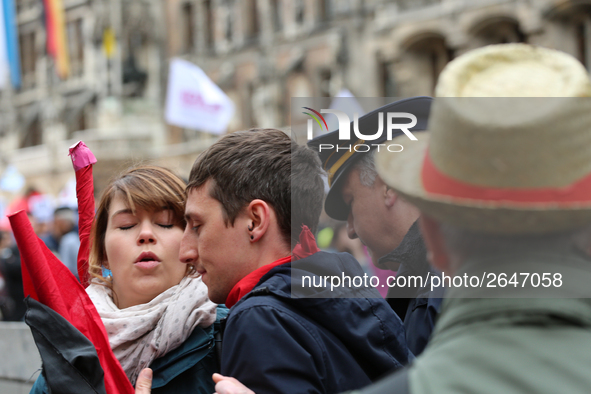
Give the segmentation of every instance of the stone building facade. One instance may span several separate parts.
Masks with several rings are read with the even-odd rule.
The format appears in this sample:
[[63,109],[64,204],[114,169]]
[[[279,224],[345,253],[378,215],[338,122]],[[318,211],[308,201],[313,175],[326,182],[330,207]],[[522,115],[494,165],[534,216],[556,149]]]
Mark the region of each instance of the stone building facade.
[[345,87],[357,97],[431,95],[440,72],[451,59],[468,50],[490,44],[513,42],[524,42],[562,50],[579,58],[587,67],[591,67],[591,1],[580,0],[237,0],[169,0],[167,4],[168,48],[170,56],[180,56],[199,65],[237,104],[237,113],[231,129],[290,125],[290,97],[331,97]]
[[[154,159],[187,175],[196,154],[214,140],[207,134],[165,125],[162,116],[169,58],[177,56],[198,64],[236,103],[236,113],[229,131],[253,127],[273,127],[290,125],[290,97],[331,97],[345,87],[357,97],[431,95],[439,74],[447,62],[465,51],[492,43],[525,42],[562,50],[579,58],[587,68],[591,67],[591,0],[166,0],[64,0],[72,64],[72,76],[63,81],[55,77],[52,60],[44,54],[45,39],[40,4],[38,0],[17,0],[23,76],[23,89],[0,92],[0,174],[9,162],[16,165],[29,181],[53,194],[71,172],[65,152],[69,144],[79,139],[87,141],[100,159],[96,169],[99,187],[125,159]],[[103,47],[106,28],[113,28],[118,44],[112,57],[108,60]]]
[[[43,2],[36,0],[15,0],[16,5],[22,82],[20,89],[10,87],[0,92],[0,175],[8,165],[14,165],[27,180],[27,184],[44,192],[56,195],[73,174],[70,160],[67,155],[69,146],[79,140],[85,140],[100,160],[94,171],[99,185],[104,184],[114,171],[131,158],[136,160],[159,156],[161,147],[165,145],[166,131],[161,114],[163,92],[161,76],[164,52],[162,42],[165,32],[160,1],[152,0],[131,1],[121,0],[64,0],[65,22],[71,73],[63,80],[56,75],[54,59],[47,55]],[[109,33],[114,39],[110,50],[105,46]]]

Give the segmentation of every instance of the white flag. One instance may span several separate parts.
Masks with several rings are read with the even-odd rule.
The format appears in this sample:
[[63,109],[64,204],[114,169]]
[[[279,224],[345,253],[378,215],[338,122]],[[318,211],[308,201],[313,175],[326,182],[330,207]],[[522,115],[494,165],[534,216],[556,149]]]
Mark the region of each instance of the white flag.
[[7,85],[8,81],[9,71],[9,65],[7,48],[6,43],[6,32],[4,14],[2,0],[0,0],[0,90],[5,89]]
[[172,59],[170,66],[165,115],[167,123],[181,127],[205,131],[216,134],[221,134],[225,132],[235,110],[233,102],[199,67],[187,61],[180,59]]

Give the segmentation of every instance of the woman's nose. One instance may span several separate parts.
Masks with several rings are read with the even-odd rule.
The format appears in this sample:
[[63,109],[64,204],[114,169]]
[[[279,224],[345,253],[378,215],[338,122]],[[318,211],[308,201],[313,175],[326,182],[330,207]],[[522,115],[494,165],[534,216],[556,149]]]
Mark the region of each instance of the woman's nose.
[[138,244],[142,245],[143,244],[155,243],[156,242],[156,238],[155,238],[152,225],[148,223],[142,223],[140,228],[140,232],[138,236]]

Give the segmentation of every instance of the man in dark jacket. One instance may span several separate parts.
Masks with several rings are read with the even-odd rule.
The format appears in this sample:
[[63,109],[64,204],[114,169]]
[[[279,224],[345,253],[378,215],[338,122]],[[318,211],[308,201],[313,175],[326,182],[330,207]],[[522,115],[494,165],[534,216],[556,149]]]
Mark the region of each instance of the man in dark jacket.
[[[376,171],[374,157],[377,150],[398,150],[400,145],[390,148],[386,131],[374,141],[340,140],[339,130],[314,138],[309,144],[318,153],[323,166],[327,172],[330,189],[325,202],[325,211],[331,218],[346,221],[349,238],[358,238],[366,245],[376,267],[397,271],[396,283],[389,278],[387,298],[389,304],[404,322],[407,344],[415,356],[419,355],[425,348],[439,312],[444,289],[439,287],[432,290],[427,286],[412,286],[416,283],[438,273],[430,267],[426,257],[426,249],[418,227],[419,209],[398,197],[397,193],[386,185]],[[358,124],[359,131],[365,135],[373,134],[377,130],[380,116],[385,117],[384,113],[410,113],[416,117],[416,125],[408,130],[412,133],[426,130],[432,97],[413,97],[386,105],[360,118]],[[403,119],[400,123],[408,123],[408,119]],[[402,135],[402,130],[392,136]],[[401,286],[390,286],[393,282]],[[361,142],[363,146],[355,146]]]
[[323,187],[318,159],[313,151],[297,144],[279,130],[250,130],[225,136],[200,156],[194,165],[189,178],[186,209],[187,227],[181,245],[180,257],[183,262],[194,265],[208,286],[210,300],[231,307],[222,343],[221,374],[234,377],[259,394],[300,392],[329,393],[361,387],[410,361],[412,355],[406,346],[402,322],[373,287],[336,284],[334,279],[325,278],[363,277],[363,271],[357,262],[347,254],[329,254],[318,251],[313,237],[322,207]]

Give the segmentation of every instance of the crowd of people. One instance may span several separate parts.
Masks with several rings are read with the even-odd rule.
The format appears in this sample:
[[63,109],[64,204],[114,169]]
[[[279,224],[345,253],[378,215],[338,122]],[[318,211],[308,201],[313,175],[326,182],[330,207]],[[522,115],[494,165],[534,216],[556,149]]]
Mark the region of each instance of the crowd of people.
[[[80,244],[77,223],[77,212],[75,208],[63,205],[51,210],[50,214],[44,213],[40,214],[32,208],[33,204],[28,203],[32,196],[33,201],[39,192],[26,192],[27,196],[20,207],[26,211],[36,233],[49,249],[69,268],[73,275],[78,277],[77,266],[77,257]],[[21,262],[19,250],[9,228],[2,228],[0,232],[0,279],[0,320],[7,321],[22,321],[26,310],[25,305],[23,301],[24,297],[22,281]]]
[[[488,46],[462,55],[446,66],[439,79],[435,97],[405,98],[372,111],[351,124],[357,135],[344,141],[339,130],[315,138],[304,147],[277,129],[254,129],[225,135],[196,159],[187,183],[167,169],[155,166],[135,166],[114,179],[102,195],[93,225],[89,264],[91,281],[86,291],[103,323],[111,349],[136,393],[390,393],[585,393],[591,386],[586,367],[591,349],[591,303],[587,283],[591,276],[591,84],[586,69],[568,54],[522,44]],[[37,320],[31,326],[49,339],[56,329],[73,339],[59,348],[60,356],[71,360],[61,365],[52,353],[41,351],[43,370],[32,389],[33,393],[105,391],[97,354],[78,329],[43,306],[31,304]],[[362,240],[375,266],[391,271],[393,279],[408,286],[390,286],[384,299],[374,284],[354,284],[368,274],[351,254],[319,250],[315,237],[323,208],[329,217],[346,222],[347,236]],[[409,127],[375,136],[375,129],[383,130],[383,113],[412,114],[414,121]],[[405,148],[396,152],[378,148],[392,143]],[[66,239],[74,227],[63,225],[60,239]],[[534,283],[534,276],[548,279],[549,286]],[[83,354],[88,359],[80,365],[73,360]],[[470,278],[459,286],[452,277]],[[59,254],[65,264],[70,268],[65,250]],[[71,215],[57,212],[55,218],[68,219]],[[372,141],[367,150],[354,147]],[[324,173],[330,188],[325,197]],[[525,273],[531,281],[516,282]]]

